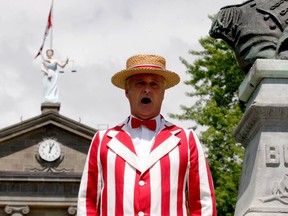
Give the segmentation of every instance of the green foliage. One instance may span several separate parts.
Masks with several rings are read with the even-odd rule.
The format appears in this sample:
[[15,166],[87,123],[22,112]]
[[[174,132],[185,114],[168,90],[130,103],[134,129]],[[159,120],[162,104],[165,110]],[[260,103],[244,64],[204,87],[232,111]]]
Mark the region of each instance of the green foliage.
[[184,83],[191,87],[191,92],[187,92],[187,96],[192,98],[197,101],[190,107],[181,105],[182,114],[170,114],[170,117],[182,120],[191,120],[205,128],[201,133],[199,137],[201,142],[207,149],[207,155],[214,182],[216,197],[218,215],[225,216],[233,216],[237,198],[237,190],[240,178],[244,151],[241,145],[236,143],[232,135],[233,131],[240,120],[243,113],[244,105],[239,102],[237,96],[237,91],[240,84],[244,78],[244,73],[241,71],[236,63],[233,52],[225,42],[214,39],[210,37],[206,37],[199,40],[200,44],[204,48],[203,51],[189,51],[196,59],[193,64],[188,63],[185,59],[180,58],[182,62],[187,68],[187,72],[192,78]]

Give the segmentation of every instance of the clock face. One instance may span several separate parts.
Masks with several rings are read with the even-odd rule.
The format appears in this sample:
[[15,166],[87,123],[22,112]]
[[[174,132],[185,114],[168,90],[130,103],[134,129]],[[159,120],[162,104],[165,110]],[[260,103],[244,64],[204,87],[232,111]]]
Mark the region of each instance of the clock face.
[[39,156],[44,160],[50,162],[54,161],[60,157],[61,155],[61,148],[60,143],[56,141],[51,139],[49,139],[42,141],[39,145],[39,150],[38,148]]

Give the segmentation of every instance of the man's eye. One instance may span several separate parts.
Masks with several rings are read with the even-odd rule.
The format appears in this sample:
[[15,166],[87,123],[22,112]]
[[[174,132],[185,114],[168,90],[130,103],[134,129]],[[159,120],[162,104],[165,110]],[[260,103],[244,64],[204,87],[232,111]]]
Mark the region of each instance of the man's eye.
[[153,83],[150,85],[154,88],[157,88],[159,86],[158,83]]
[[136,84],[137,86],[141,86],[144,85],[144,82],[137,82]]

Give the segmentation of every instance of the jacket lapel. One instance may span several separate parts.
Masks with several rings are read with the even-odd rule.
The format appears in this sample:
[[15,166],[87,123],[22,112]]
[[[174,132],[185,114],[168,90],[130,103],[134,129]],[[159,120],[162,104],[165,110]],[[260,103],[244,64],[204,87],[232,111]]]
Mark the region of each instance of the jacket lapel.
[[[283,1],[283,3],[281,3],[286,5],[284,5],[279,4],[279,1],[275,0],[270,0],[268,1],[259,1],[259,4],[257,1],[257,10],[265,14],[269,14],[273,20],[277,23],[278,27],[283,31],[283,26],[285,26],[288,24],[286,23],[287,17],[287,13],[285,13],[287,6],[286,6],[287,3]],[[281,12],[282,11],[284,12]]]
[[[152,149],[149,155],[145,166],[142,171],[143,174],[146,171],[164,156],[174,149],[178,144],[180,142],[180,138],[175,135],[181,131],[179,128],[172,130],[169,128],[165,125],[163,130],[160,131],[158,135],[157,135]],[[164,120],[165,124],[171,124],[169,123]]]
[[131,137],[123,130],[126,126],[125,124],[122,129],[119,130],[112,130],[107,133],[107,134],[111,139],[107,144],[108,147],[121,157],[128,163],[133,167],[141,172],[138,159],[136,152],[133,145]]

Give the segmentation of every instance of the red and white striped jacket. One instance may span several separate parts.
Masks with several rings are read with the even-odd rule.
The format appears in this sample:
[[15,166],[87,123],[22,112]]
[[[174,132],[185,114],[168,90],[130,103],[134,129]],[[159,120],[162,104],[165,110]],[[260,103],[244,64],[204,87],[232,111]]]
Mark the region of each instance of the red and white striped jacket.
[[216,208],[213,184],[210,172],[203,150],[199,141],[193,131],[180,128],[162,118],[161,121],[161,129],[156,138],[150,153],[145,167],[141,168],[131,138],[127,132],[127,123],[107,130],[97,132],[92,141],[83,173],[79,191],[77,210],[77,216],[145,216],[179,216],[183,215],[204,216],[216,216]]

